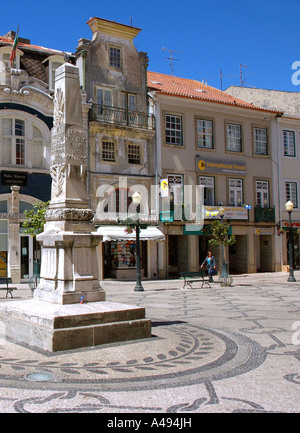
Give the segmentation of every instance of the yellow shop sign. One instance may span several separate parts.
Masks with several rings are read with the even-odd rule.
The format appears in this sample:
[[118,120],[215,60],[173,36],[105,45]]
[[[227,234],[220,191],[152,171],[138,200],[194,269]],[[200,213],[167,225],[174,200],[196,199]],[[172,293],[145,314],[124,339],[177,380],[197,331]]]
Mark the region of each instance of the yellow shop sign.
[[239,161],[215,160],[207,159],[197,155],[196,160],[196,171],[204,173],[222,173],[227,174],[225,173],[238,174],[246,174],[246,163]]

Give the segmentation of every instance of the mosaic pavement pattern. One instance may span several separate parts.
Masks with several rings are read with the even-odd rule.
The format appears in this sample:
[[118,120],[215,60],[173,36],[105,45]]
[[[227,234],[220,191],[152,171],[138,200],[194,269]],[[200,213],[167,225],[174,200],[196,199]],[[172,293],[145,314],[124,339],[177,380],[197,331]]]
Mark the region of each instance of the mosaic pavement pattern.
[[[133,283],[116,283],[108,280],[103,283],[109,300],[146,307],[147,315],[152,321],[152,337],[148,339],[89,348],[65,352],[49,353],[18,345],[0,339],[0,412],[48,412],[182,413],[223,412],[299,412],[300,394],[300,283],[286,283],[286,274],[263,274],[254,276],[236,276],[232,287],[221,287],[216,282],[210,290],[197,288],[182,290],[182,282],[178,280],[144,283],[145,292],[133,292]],[[16,299],[30,296],[29,292],[21,288]],[[37,380],[36,373],[44,380]]]

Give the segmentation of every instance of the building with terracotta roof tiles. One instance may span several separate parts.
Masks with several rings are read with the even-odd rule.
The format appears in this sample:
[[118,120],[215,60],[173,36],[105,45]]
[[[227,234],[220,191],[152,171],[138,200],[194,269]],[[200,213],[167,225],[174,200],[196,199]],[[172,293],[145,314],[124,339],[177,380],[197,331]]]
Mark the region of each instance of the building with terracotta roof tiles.
[[33,238],[25,234],[21,224],[25,219],[24,211],[31,208],[36,201],[46,201],[50,199],[51,181],[49,172],[50,160],[50,133],[53,122],[53,103],[54,77],[56,68],[65,62],[64,57],[65,53],[31,44],[30,40],[19,37],[14,57],[11,60],[11,53],[16,34],[12,31],[0,37],[0,168],[0,277],[6,276],[11,277],[14,283],[27,282],[37,270],[40,254],[39,247]]
[[279,259],[282,264],[282,269],[286,270],[289,265],[288,249],[289,225],[289,216],[284,205],[290,200],[294,205],[291,217],[293,229],[292,233],[293,257],[293,269],[300,269],[300,210],[299,197],[300,175],[299,169],[300,149],[300,93],[272,90],[231,86],[224,91],[234,97],[239,97],[268,109],[282,110],[283,115],[276,118],[277,142],[277,169],[274,173],[273,181],[278,183],[277,193],[274,197],[276,210],[277,232],[275,254],[279,254]]
[[[178,276],[181,271],[198,271],[208,251],[212,250],[217,262],[217,270],[222,271],[228,262],[230,273],[246,273],[278,270],[280,265],[278,257],[274,254],[275,239],[277,235],[274,202],[274,192],[278,193],[278,185],[272,181],[276,164],[276,147],[277,133],[274,120],[283,113],[278,109],[264,108],[211,87],[202,82],[148,71],[148,86],[153,111],[156,117],[157,157],[157,169],[158,177],[164,180],[169,189],[170,206],[161,212],[162,229],[166,237],[166,242],[159,245],[159,277]],[[209,245],[209,226],[213,218],[220,218],[220,209],[225,211],[223,221],[230,224],[230,232],[236,236],[236,243],[225,251],[225,256],[223,260],[221,247],[215,248]],[[204,227],[201,229],[194,224],[195,220],[189,216],[189,208],[192,204],[189,193],[189,185],[196,191],[196,185],[202,186],[205,209],[204,214]]]

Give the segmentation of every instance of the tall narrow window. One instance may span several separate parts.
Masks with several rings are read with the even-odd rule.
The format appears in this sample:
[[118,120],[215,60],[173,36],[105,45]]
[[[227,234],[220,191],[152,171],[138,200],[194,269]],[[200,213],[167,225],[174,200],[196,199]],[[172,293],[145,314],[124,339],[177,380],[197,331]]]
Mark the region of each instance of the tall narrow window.
[[109,62],[110,60],[110,66],[116,68],[121,68],[121,49],[116,47],[110,47],[109,56],[110,54]]
[[103,141],[102,144],[102,160],[104,161],[111,162],[115,162],[115,142],[111,141]]
[[242,206],[243,202],[243,183],[242,179],[229,179],[229,205],[237,207],[238,206]]
[[34,167],[40,167],[44,166],[44,149],[43,136],[40,130],[35,126],[33,126],[33,140],[32,159],[32,163]]
[[21,165],[25,165],[25,124],[24,120],[11,118],[2,118],[2,163],[10,165],[12,164]]
[[283,138],[284,156],[296,157],[295,146],[295,135],[294,131],[290,131],[284,130],[283,133]]
[[267,181],[256,181],[256,206],[263,208],[264,207],[269,207],[269,185]]
[[253,132],[254,136],[254,153],[258,155],[267,155],[268,153],[267,140],[267,129],[263,128],[254,128]]
[[15,125],[16,145],[16,165],[24,165],[25,163],[25,123],[24,121],[19,119],[15,119]]
[[214,206],[215,202],[215,197],[214,199],[215,193],[215,186],[214,177],[201,176],[200,175],[199,180],[200,185],[204,188],[204,195],[203,193],[204,199],[204,205],[209,206]]
[[286,201],[286,202],[290,200],[294,205],[295,208],[298,208],[298,201],[297,186],[297,182],[293,182],[287,181],[289,182],[285,182]]
[[3,118],[2,121],[2,163],[5,164],[10,165],[12,162],[12,153],[11,149],[12,149],[13,134],[12,129],[13,131],[13,119],[7,118]]
[[205,148],[212,149],[213,147],[213,123],[212,121],[197,119],[197,146],[200,148]]
[[241,127],[240,125],[234,124],[227,124],[227,150],[231,151],[240,152],[242,151]]
[[181,147],[183,144],[182,117],[180,116],[171,115],[167,114],[166,116],[165,114],[165,134],[166,144],[180,145]]
[[168,180],[168,184],[171,189],[171,193],[172,191],[173,193],[174,204],[179,204],[183,203],[183,175],[173,174],[167,176]]

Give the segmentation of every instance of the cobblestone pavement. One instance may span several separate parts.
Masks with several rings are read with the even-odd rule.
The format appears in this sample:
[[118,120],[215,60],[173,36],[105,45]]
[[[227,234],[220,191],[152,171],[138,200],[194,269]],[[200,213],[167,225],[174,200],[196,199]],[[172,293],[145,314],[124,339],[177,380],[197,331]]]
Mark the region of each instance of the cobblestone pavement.
[[[152,320],[152,337],[148,339],[55,353],[44,352],[0,340],[0,411],[12,413],[81,412],[114,413],[149,413],[172,414],[247,412],[299,412],[300,401],[300,271],[295,271],[296,283],[287,283],[287,273],[257,274],[234,276],[232,287],[222,287],[216,282],[210,287],[200,288],[200,283],[194,283],[194,289],[182,289],[182,280],[152,281],[143,281],[144,292],[134,292],[134,282],[119,282],[106,280],[101,284],[106,291],[108,300],[146,307],[146,316]],[[2,302],[12,302],[33,296],[26,285],[19,285],[14,299],[5,298],[2,291]],[[38,373],[47,374],[43,381],[33,380],[31,375]]]

